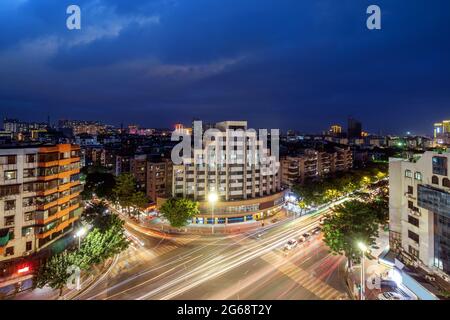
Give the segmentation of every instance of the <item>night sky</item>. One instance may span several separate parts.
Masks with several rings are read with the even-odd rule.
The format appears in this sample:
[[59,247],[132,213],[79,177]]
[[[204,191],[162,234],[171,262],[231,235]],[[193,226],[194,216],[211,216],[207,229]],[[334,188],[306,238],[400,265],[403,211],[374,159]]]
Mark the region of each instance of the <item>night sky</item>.
[[[363,129],[373,133],[405,133],[432,134],[432,123],[450,117],[450,1],[442,0],[218,0],[0,0],[0,116],[16,117],[25,120],[46,121],[48,114],[53,122],[62,118],[96,120],[117,125],[135,123],[145,127],[169,127],[178,122],[189,124],[194,117],[208,121],[248,119],[251,127],[294,129],[304,132],[320,132],[335,122],[346,126],[346,118],[351,115],[363,121]],[[66,7],[75,3],[82,8],[82,30],[69,31],[66,27]],[[371,4],[380,5],[382,12],[382,30],[367,30],[366,25],[366,7]]]

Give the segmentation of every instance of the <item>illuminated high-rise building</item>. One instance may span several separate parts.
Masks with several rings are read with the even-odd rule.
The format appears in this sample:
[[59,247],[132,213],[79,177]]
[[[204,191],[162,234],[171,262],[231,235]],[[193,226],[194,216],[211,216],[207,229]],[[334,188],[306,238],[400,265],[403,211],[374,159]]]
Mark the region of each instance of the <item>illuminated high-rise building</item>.
[[0,278],[17,274],[17,262],[43,249],[70,230],[81,214],[80,195],[82,188],[80,181],[80,147],[73,145],[65,144],[57,145],[6,147],[0,148]]
[[440,145],[450,145],[450,120],[444,120],[444,121],[437,123],[434,124],[434,136],[435,144]]
[[336,124],[331,126],[329,132],[330,130],[330,133],[334,136],[338,136],[342,134],[342,126],[338,125],[337,126]]

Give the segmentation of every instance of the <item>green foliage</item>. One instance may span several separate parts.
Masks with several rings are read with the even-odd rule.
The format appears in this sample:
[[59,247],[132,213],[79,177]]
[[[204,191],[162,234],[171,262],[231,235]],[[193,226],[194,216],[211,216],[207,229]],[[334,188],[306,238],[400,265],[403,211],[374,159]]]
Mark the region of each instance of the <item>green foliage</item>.
[[[86,260],[83,260],[83,266],[86,265],[98,264],[111,257],[119,253],[127,248],[129,244],[124,233],[123,225],[119,225],[114,222],[109,228],[103,231],[97,228],[92,230],[83,241],[80,252],[81,256],[86,257]],[[122,221],[118,218],[122,223]]]
[[79,258],[76,253],[72,252],[64,251],[61,253],[53,256],[44,263],[40,267],[36,276],[34,280],[34,287],[41,288],[48,284],[52,289],[59,290],[60,295],[62,294],[62,290],[71,275],[68,271],[67,273],[68,268],[73,265],[77,265]]
[[387,168],[385,164],[374,164],[363,169],[355,170],[348,172],[335,174],[334,176],[321,179],[317,181],[308,181],[303,185],[294,185],[293,190],[307,206],[316,205],[321,205],[333,201],[342,196],[353,192],[386,177],[387,173]]
[[324,241],[328,246],[333,254],[344,254],[348,259],[351,264],[360,262],[361,252],[357,245],[360,241],[369,247],[375,244],[375,240],[378,235],[378,218],[375,213],[369,205],[363,202],[356,200],[352,200],[338,206],[333,209],[333,214],[327,215],[323,225]]
[[139,215],[140,211],[140,210],[145,209],[149,202],[149,200],[145,193],[138,191],[133,194],[131,200],[132,206],[133,206],[137,209],[133,212],[136,213]]
[[191,218],[199,213],[198,203],[185,198],[170,198],[162,205],[160,211],[165,218],[170,222],[171,226],[176,227],[182,227],[187,224],[187,220]]
[[61,294],[63,288],[66,284],[71,274],[67,272],[67,268],[73,265],[77,266],[82,270],[89,270],[92,265],[99,264],[128,248],[129,243],[125,235],[124,221],[114,214],[101,214],[94,221],[94,227],[82,241],[80,250],[76,251],[64,251],[51,257],[40,266],[35,278],[35,287],[41,288],[47,285],[54,289],[59,289]]
[[114,195],[122,207],[125,207],[129,213],[129,207],[133,205],[133,196],[136,191],[136,183],[135,179],[132,175],[128,173],[120,174],[116,179],[116,184],[113,190]]

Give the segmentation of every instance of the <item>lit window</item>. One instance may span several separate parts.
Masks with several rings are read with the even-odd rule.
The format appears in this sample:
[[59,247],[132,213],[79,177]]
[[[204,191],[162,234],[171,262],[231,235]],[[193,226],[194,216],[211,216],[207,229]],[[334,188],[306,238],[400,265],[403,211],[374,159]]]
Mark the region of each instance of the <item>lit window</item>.
[[412,172],[409,170],[405,170],[405,177],[412,178]]
[[414,180],[422,181],[422,174],[419,172],[415,172],[414,178],[416,179]]
[[9,171],[5,171],[4,174],[4,179],[7,180],[11,180],[16,179],[17,175],[17,171],[15,170],[11,170]]

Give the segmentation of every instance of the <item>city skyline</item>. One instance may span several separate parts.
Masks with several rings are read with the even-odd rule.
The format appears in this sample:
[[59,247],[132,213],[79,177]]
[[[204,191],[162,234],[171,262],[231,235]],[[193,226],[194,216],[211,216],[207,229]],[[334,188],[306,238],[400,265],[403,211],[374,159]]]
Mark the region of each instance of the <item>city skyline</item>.
[[54,119],[99,119],[110,124],[137,123],[145,127],[169,127],[176,122],[189,123],[194,117],[212,122],[224,119],[248,119],[257,127],[272,127],[318,133],[333,123],[345,124],[348,115],[363,121],[364,131],[398,134],[409,132],[430,135],[433,122],[447,117],[449,74],[449,22],[444,13],[449,9],[450,3],[442,1],[432,6],[423,1],[413,3],[377,1],[383,12],[382,29],[375,31],[365,28],[367,2],[289,2],[284,6],[275,6],[273,1],[248,1],[236,3],[212,4],[206,1],[183,3],[175,1],[134,1],[130,5],[117,0],[101,1],[79,0],[83,21],[81,30],[70,31],[65,27],[66,3],[5,1],[0,7],[0,28],[4,31],[0,43],[0,114],[27,120],[43,121],[49,114]]

